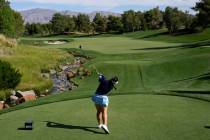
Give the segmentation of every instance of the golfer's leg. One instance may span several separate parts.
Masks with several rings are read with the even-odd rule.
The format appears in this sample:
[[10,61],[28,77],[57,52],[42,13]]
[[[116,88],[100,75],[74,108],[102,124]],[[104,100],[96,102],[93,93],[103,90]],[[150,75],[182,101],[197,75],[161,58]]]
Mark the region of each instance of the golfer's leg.
[[107,113],[108,107],[102,107],[102,114],[103,124],[107,126],[108,113],[107,115]]
[[96,116],[98,123],[99,126],[101,123],[102,114],[101,107],[99,105],[95,104],[96,108],[97,111]]

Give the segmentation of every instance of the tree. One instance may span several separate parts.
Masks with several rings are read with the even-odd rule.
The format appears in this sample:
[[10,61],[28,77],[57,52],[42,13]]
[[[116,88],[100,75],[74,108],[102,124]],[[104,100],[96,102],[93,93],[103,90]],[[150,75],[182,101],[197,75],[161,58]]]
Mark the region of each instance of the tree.
[[9,2],[4,0],[0,0],[0,33],[4,34],[5,35],[10,37],[14,37],[15,35],[15,19],[13,13],[14,15],[14,13],[10,7],[9,4]]
[[130,31],[134,32],[135,30],[135,12],[132,10],[128,10],[130,11],[125,11],[122,15],[122,19],[123,27],[125,32],[132,32]]
[[15,36],[17,37],[22,35],[24,31],[24,22],[20,13],[14,11],[15,25],[15,31],[16,35]]
[[183,12],[178,10],[178,8],[174,7],[176,8],[166,7],[164,17],[164,19],[166,26],[167,27],[170,34],[176,33],[180,28],[184,27]]
[[95,28],[96,32],[105,32],[107,28],[107,18],[105,16],[101,16],[100,13],[96,13],[95,17],[94,17],[93,21],[95,25]]
[[157,7],[155,8],[150,10],[145,13],[145,18],[147,25],[148,28],[151,29],[160,29],[163,25],[163,15],[161,11],[160,12],[159,7]]
[[182,21],[185,28],[185,31],[192,32],[194,29],[195,16],[188,13],[190,12],[186,11],[185,13],[182,13]]
[[66,20],[65,32],[71,32],[75,30],[75,23],[73,18],[69,16],[65,16],[65,20],[66,18],[65,22]]
[[42,35],[46,35],[50,34],[50,29],[48,28],[48,24],[40,24],[41,28],[41,30],[40,34]]
[[22,76],[19,71],[13,68],[8,62],[2,61],[0,59],[0,90],[13,89],[19,84],[21,80],[21,76]]
[[50,21],[52,24],[52,28],[54,32],[54,33],[59,34],[60,34],[64,33],[65,29],[65,23],[66,25],[65,17],[59,13],[55,13],[57,14],[54,14],[51,21]]
[[32,24],[26,23],[25,28],[25,34],[27,35],[31,35],[35,34],[35,29],[33,25],[35,24]]
[[47,29],[45,31],[45,27],[41,24],[39,23],[35,23],[29,24],[28,22],[25,26],[25,34],[28,35],[43,34],[41,35],[46,34],[44,33],[48,31],[46,31]]
[[12,37],[16,37],[20,36],[23,32],[23,22],[22,18],[19,13],[18,13],[14,11],[10,8],[10,3],[8,1],[4,0],[0,0],[0,33],[1,33],[7,36]]
[[121,17],[118,17],[110,15],[108,16],[107,27],[107,31],[109,31],[122,32],[123,28],[123,23],[122,25]]
[[80,32],[84,32],[88,33],[90,29],[90,24],[91,26],[90,20],[88,16],[89,15],[82,14],[78,14],[78,16],[77,17],[73,17],[73,18],[75,21],[76,25],[76,29]]
[[147,27],[146,22],[146,21],[144,17],[144,13],[143,13],[139,11],[135,13],[135,28],[137,31],[144,30],[147,28],[146,25]]
[[197,16],[196,14],[197,18],[198,25],[204,27],[202,28],[206,28],[210,23],[210,0],[199,0],[201,1],[197,2],[195,7],[193,7],[194,10],[198,12]]

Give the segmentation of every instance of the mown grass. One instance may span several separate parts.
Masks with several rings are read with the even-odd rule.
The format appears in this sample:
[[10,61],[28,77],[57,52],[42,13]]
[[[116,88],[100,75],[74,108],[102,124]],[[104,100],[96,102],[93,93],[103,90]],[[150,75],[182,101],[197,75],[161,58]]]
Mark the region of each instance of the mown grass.
[[173,35],[169,35],[166,29],[157,30],[153,31],[140,32],[130,33],[124,34],[124,36],[129,37],[134,39],[154,41],[158,41],[172,43],[190,43],[200,41],[209,40],[210,38],[210,28],[208,28],[202,32],[199,33],[187,34]]
[[[145,95],[125,95],[121,96],[116,96],[110,97],[109,123],[109,127],[111,134],[105,136],[103,131],[96,128],[97,125],[95,117],[95,108],[90,99],[80,99],[56,103],[35,107],[0,115],[1,140],[8,140],[13,139],[22,140],[29,139],[34,140],[38,139],[43,140],[51,139],[52,140],[65,139],[71,137],[71,139],[80,140],[87,139],[114,139],[118,140],[131,139],[137,140],[138,139],[149,139],[154,140],[158,139],[165,140],[177,140],[175,139],[183,140],[188,139],[195,140],[199,139],[204,140],[210,136],[208,127],[210,122],[209,119],[209,103],[185,98],[165,96]],[[34,129],[31,131],[18,130],[18,128],[23,128],[25,120],[33,118],[34,124]]]
[[[207,37],[208,29],[202,33],[195,34],[196,44],[198,47],[191,48],[193,41],[189,39],[187,40],[192,42],[188,44],[179,42],[185,38],[192,35],[175,36],[164,35],[165,31],[163,28],[163,30],[140,32],[130,33],[119,36],[119,35],[106,36],[102,35],[98,35],[94,37],[72,37],[74,41],[61,45],[52,45],[42,46],[43,50],[50,50],[58,47],[64,51],[76,51],[84,55],[88,55],[94,58],[85,65],[94,70],[92,66],[95,66],[104,74],[109,77],[116,75],[120,77],[120,84],[117,92],[123,93],[136,92],[134,93],[150,92],[154,93],[165,92],[173,90],[200,91],[210,91],[208,84],[210,83],[208,79],[205,78],[205,74],[210,70],[209,64],[210,60],[209,55],[210,48],[204,45],[202,40],[199,44],[199,40]],[[77,93],[78,97],[86,97],[91,95],[94,91],[97,85],[96,81],[97,77],[94,73],[92,76],[87,78],[84,80],[76,80],[79,84],[81,86],[72,93]],[[58,37],[36,38],[23,38],[23,40],[44,40],[49,39],[54,40],[63,38],[59,35]],[[174,39],[174,43],[160,41],[163,36],[172,38]],[[133,39],[138,37],[140,36],[144,37],[147,36],[151,36],[150,40],[156,40],[159,36],[159,41],[152,42],[154,41],[145,40],[145,38],[139,39]],[[41,62],[36,63],[38,68],[47,66],[46,65],[45,61]],[[54,56],[46,61],[48,64],[53,64],[55,58]],[[30,86],[30,77],[25,78],[26,84],[24,87]],[[54,101],[65,100],[65,96],[61,98],[57,97],[49,97],[52,98],[58,98]],[[29,67],[36,65],[31,62],[25,62],[28,64],[30,63]],[[77,49],[79,45],[82,45],[82,50]],[[39,61],[38,58],[35,57],[33,62]],[[22,64],[14,63],[17,67]],[[68,36],[65,36],[65,38],[72,39]],[[26,71],[27,74],[33,70]],[[66,99],[70,99],[72,98],[67,96]],[[177,45],[178,47],[170,48]],[[44,57],[41,59],[46,60],[46,58]],[[157,49],[162,47],[165,49]],[[40,56],[38,52],[36,56]],[[32,59],[34,57],[28,56]],[[23,62],[22,67],[25,65]],[[200,78],[204,75],[203,79]],[[51,54],[46,56],[52,56]],[[53,60],[53,62],[47,62]],[[37,75],[33,76],[37,78]],[[40,79],[36,80],[40,82]],[[152,48],[154,49],[147,49]]]
[[[2,139],[12,139],[18,135],[23,139],[33,136],[33,139],[65,139],[70,136],[74,139],[108,139],[164,139],[168,140],[185,139],[199,139],[204,140],[209,137],[209,116],[210,86],[209,88],[210,80],[209,76],[210,70],[210,48],[208,37],[209,28],[202,33],[192,35],[174,36],[165,35],[165,30],[141,32],[132,33],[121,35],[100,35],[92,37],[72,37],[74,41],[63,45],[42,46],[42,50],[61,49],[62,51],[75,51],[84,55],[90,56],[94,58],[84,65],[88,67],[92,70],[92,75],[82,80],[74,79],[80,85],[77,89],[57,95],[53,95],[42,98],[36,101],[25,103],[12,108],[1,111],[0,122],[6,127],[5,134],[9,128],[14,127],[12,135],[2,135]],[[101,133],[101,131],[93,128],[96,124],[95,120],[94,107],[89,99],[80,100],[76,100],[90,97],[98,86],[97,75],[94,71],[94,66],[108,78],[117,75],[119,78],[119,84],[116,89],[111,93],[110,116],[109,122],[112,135],[107,136],[92,133]],[[37,122],[36,129],[29,134],[23,131],[15,130],[28,118],[32,118]],[[34,40],[57,39],[56,37],[49,37],[47,38],[26,38]],[[12,116],[18,113],[16,121],[8,124],[8,120],[12,120]],[[78,49],[78,45],[82,45],[82,50]],[[55,122],[54,126],[49,124],[49,122]],[[190,97],[188,98],[175,97],[176,96]],[[164,95],[173,95],[173,97],[163,96]],[[23,110],[13,111],[24,108],[29,108]],[[201,100],[193,100],[189,98],[195,98]],[[208,102],[200,101],[203,100]]]

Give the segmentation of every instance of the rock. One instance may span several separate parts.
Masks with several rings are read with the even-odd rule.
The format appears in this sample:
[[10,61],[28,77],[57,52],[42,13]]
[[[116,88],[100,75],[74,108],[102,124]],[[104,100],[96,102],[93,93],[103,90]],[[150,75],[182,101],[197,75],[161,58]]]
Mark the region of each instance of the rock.
[[60,69],[64,71],[69,68],[67,67],[69,66],[60,66]]
[[18,96],[12,95],[10,97],[10,104],[14,105],[18,104],[18,99],[20,98],[16,97]]
[[68,71],[66,75],[68,80],[69,79],[76,77],[75,76],[77,75],[71,71],[69,73]]
[[60,91],[65,91],[67,89],[63,88],[60,88]]
[[25,101],[24,97],[22,97],[18,99],[16,103],[16,104],[20,104],[24,102],[25,102]]
[[85,69],[84,72],[84,76],[90,76],[91,74],[91,72],[87,69]]
[[44,97],[47,96],[43,94],[41,95],[40,96],[40,97]]
[[56,74],[56,70],[52,69],[50,69],[50,74],[52,75]]
[[16,91],[15,90],[11,90],[11,95],[15,95],[16,93]]
[[1,111],[4,107],[4,101],[0,101],[0,109]]
[[82,65],[78,64],[73,64],[69,67],[72,68],[78,68]]
[[78,56],[76,59],[75,57],[74,64],[75,64],[79,65],[80,63],[80,58]]
[[87,60],[85,58],[81,58],[80,61],[81,64],[84,64]]
[[48,73],[43,73],[42,72],[41,77],[49,79],[50,78],[50,74]]
[[14,101],[18,100],[18,97],[14,95],[11,95],[10,98],[10,100],[16,100]]
[[10,106],[9,105],[5,103],[4,106],[4,108],[10,108]]
[[16,92],[21,95],[24,99],[26,101],[36,100],[36,95],[34,91],[32,90],[28,91],[24,91],[26,92],[18,91]]
[[26,95],[28,96],[24,96],[25,101],[29,101],[36,100],[36,96],[30,95]]

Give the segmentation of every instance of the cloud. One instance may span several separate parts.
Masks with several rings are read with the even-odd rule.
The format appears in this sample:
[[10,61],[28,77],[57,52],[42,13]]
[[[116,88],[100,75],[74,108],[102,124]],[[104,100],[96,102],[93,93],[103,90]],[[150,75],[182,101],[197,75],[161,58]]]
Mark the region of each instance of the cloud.
[[200,1],[198,0],[10,0],[10,2],[30,2],[48,4],[60,4],[77,5],[87,6],[100,7],[107,7],[111,8],[116,7],[133,5],[146,6],[175,6],[179,7],[181,6],[190,7],[194,6],[197,1]]

